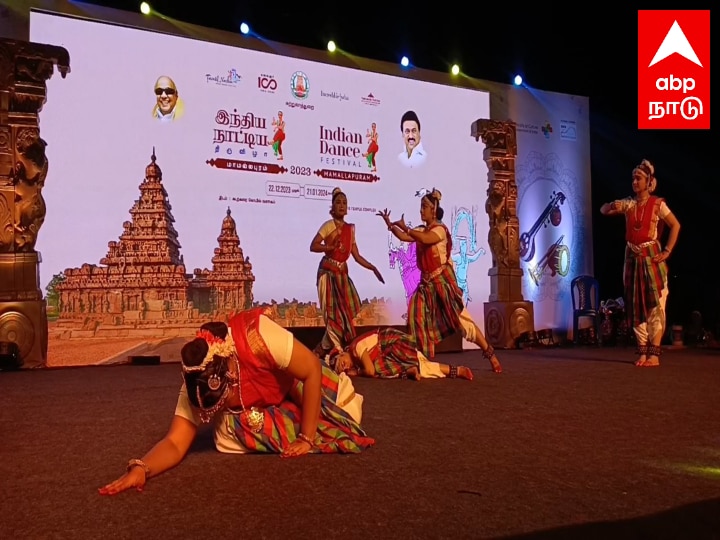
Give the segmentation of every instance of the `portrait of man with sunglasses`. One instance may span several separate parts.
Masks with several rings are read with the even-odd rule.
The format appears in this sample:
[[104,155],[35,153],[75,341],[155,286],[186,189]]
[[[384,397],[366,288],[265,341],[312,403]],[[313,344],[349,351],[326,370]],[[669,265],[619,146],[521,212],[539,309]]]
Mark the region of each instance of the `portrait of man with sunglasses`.
[[153,109],[153,118],[160,120],[162,122],[171,122],[182,117],[184,110],[183,102],[180,98],[174,81],[169,76],[162,76],[157,79],[154,87],[154,91],[156,98],[156,103]]

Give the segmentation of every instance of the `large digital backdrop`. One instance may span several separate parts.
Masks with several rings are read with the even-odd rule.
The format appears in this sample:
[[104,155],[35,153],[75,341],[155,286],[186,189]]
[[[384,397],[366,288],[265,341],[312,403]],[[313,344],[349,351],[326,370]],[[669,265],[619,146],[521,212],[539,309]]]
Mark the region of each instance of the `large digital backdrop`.
[[315,278],[320,255],[308,251],[311,240],[329,216],[332,188],[339,187],[348,195],[348,222],[356,224],[356,240],[361,254],[380,269],[386,284],[351,260],[350,274],[364,303],[359,325],[405,324],[407,298],[419,278],[412,248],[391,238],[377,210],[387,208],[413,225],[419,224],[420,195],[433,188],[441,190],[446,224],[453,234],[456,262],[466,274],[465,297],[469,311],[483,327],[483,302],[488,299],[491,259],[487,245],[488,220],[483,210],[488,180],[482,144],[470,137],[471,122],[489,116],[489,93],[336,66],[44,12],[30,12],[30,40],[63,46],[71,53],[71,76],[48,80],[48,101],[41,114],[41,135],[46,141],[50,170],[44,194],[49,212],[39,240],[42,288],[47,288],[52,335],[121,337],[140,327],[146,334],[171,335],[178,327],[197,328],[197,321],[254,305],[271,305],[279,323],[289,327],[321,326]]

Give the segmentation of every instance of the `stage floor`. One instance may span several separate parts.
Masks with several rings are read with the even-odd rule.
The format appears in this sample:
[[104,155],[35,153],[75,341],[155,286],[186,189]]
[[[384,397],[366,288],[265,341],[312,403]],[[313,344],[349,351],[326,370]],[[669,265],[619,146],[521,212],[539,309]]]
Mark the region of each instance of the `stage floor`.
[[645,537],[656,538],[717,538],[720,533],[720,351],[684,349],[665,352],[661,368],[634,368],[632,348],[573,348],[498,352],[505,373],[494,375],[477,351],[439,355],[437,360],[474,367],[476,380],[356,380],[356,389],[365,396],[363,426],[378,444],[360,455],[314,455],[287,461],[272,455],[232,456],[215,452],[209,433],[203,432],[180,467],[150,481],[143,493],[132,491],[109,499],[97,494],[97,488],[121,474],[128,459],[141,456],[168,428],[181,380],[178,364],[99,366],[0,373],[0,454],[1,538],[291,538],[497,538],[502,537],[585,538]]

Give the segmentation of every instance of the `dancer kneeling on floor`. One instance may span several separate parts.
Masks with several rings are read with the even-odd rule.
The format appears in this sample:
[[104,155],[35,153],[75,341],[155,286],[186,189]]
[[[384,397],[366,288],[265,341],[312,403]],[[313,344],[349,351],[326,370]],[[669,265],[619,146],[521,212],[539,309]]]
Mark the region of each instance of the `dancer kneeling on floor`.
[[143,458],[131,460],[124,475],[99,490],[101,494],[111,495],[133,487],[142,489],[148,478],[156,476],[181,463],[196,435],[199,423],[213,423],[216,448],[221,452],[242,454],[256,452],[277,453],[284,457],[293,457],[311,453],[357,453],[375,444],[360,426],[362,396],[355,393],[349,378],[343,374],[339,376],[320,362],[318,358],[287,331],[268,318],[263,307],[236,314],[228,323],[214,322],[203,325],[197,337],[185,345],[181,351],[183,384],[169,431]]

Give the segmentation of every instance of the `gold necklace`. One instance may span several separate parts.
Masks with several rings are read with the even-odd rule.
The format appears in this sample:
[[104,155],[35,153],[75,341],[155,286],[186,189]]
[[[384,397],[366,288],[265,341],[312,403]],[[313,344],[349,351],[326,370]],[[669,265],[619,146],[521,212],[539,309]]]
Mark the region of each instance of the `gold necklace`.
[[[645,212],[647,205],[648,198],[641,202],[636,199],[636,203],[634,211],[635,222],[633,228],[637,231],[641,230],[642,228]],[[642,206],[642,211],[640,216],[638,219],[638,206]]]
[[234,386],[236,387],[236,394],[240,402],[241,407],[241,411],[234,411],[232,408],[228,407],[229,411],[235,414],[240,414],[241,420],[244,418],[252,432],[257,433],[262,431],[264,424],[264,410],[254,407],[254,406],[247,410],[242,399],[242,395],[240,386],[241,382],[239,361],[236,355],[235,359],[237,378]]

